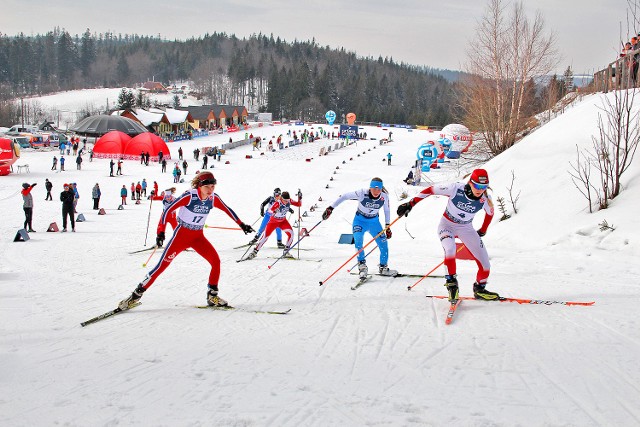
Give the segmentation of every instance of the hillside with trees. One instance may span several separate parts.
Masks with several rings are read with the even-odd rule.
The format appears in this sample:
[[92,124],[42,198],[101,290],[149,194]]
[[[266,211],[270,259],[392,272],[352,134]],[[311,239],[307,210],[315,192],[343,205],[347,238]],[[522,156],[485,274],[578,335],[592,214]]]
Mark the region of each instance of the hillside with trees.
[[65,29],[56,28],[44,34],[10,36],[0,34],[0,95],[3,100],[81,88],[134,86],[151,79],[162,82],[190,81],[204,102],[216,104],[247,104],[274,113],[274,118],[321,120],[328,109],[335,110],[339,117],[351,111],[357,112],[359,120],[366,122],[386,122],[442,126],[452,121],[451,108],[453,96],[452,84],[433,70],[394,62],[392,58],[362,58],[351,52],[319,46],[314,40],[286,42],[277,37],[258,34],[244,40],[221,32],[184,40],[164,40],[159,37],[108,33],[96,34],[87,29],[84,34],[71,36]]

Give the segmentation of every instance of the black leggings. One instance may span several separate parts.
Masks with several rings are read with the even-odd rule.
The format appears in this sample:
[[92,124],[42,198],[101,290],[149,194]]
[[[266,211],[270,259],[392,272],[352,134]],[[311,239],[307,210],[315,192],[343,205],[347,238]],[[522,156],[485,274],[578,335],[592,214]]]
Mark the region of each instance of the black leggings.
[[33,229],[32,224],[32,218],[33,208],[29,207],[24,207],[25,217],[24,228],[28,230],[32,230]]

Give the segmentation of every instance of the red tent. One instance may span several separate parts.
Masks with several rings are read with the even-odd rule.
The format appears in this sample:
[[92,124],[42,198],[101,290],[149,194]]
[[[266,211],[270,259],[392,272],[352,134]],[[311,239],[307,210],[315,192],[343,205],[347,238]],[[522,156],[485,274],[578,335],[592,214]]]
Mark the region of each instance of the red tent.
[[93,148],[94,157],[99,158],[121,158],[123,155],[125,146],[132,138],[128,135],[120,131],[110,131],[98,139]]
[[148,132],[137,135],[126,144],[124,151],[124,159],[134,159],[139,160],[142,152],[149,153],[150,155],[150,160],[154,161],[158,161],[158,154],[161,150],[164,158],[171,159],[170,152],[168,147],[163,139],[153,133]]

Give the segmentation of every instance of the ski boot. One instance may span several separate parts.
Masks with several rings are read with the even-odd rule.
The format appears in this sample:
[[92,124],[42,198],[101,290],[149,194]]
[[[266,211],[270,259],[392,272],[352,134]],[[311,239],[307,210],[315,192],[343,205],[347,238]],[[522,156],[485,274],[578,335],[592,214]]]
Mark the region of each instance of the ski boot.
[[257,255],[258,254],[258,250],[257,249],[253,249],[250,253],[243,258],[243,260],[250,260],[254,259]]
[[227,307],[228,305],[227,301],[218,296],[218,285],[208,285],[207,300],[207,305],[213,307]]
[[368,273],[368,268],[364,259],[363,261],[359,261],[358,270],[359,268],[359,275],[360,279],[364,279],[367,277]]
[[253,245],[256,244],[259,238],[259,236],[257,233],[256,235],[249,243],[249,245]]
[[283,241],[279,240],[277,242],[277,248],[284,249],[287,247],[281,242]]
[[496,300],[500,298],[499,294],[485,289],[486,284],[480,284],[475,282],[473,286],[474,297],[477,299],[488,300]]
[[445,285],[447,288],[449,295],[448,301],[452,302],[459,300],[459,289],[457,280],[456,275],[445,275],[446,280]]
[[129,297],[123,300],[117,305],[120,310],[127,310],[135,306],[136,304],[141,298],[143,294],[146,290],[140,283],[137,287]]
[[398,271],[389,269],[388,265],[381,265],[383,264],[379,265],[379,274],[383,276],[395,277],[398,273]]
[[296,259],[295,258],[291,252],[289,247],[283,245],[284,250],[283,251],[283,258],[294,259]]

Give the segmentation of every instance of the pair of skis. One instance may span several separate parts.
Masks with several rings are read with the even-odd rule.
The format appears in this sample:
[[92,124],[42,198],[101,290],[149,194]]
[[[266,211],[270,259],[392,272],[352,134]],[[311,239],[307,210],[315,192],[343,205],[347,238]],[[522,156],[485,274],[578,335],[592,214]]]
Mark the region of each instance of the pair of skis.
[[[195,308],[222,311],[239,311],[257,314],[264,314],[283,315],[289,313],[292,309],[270,311],[262,310],[255,310],[238,307],[228,306],[219,307],[205,305],[201,306],[192,306]],[[117,308],[83,322],[81,322],[81,326],[86,326],[127,311],[142,304],[139,302],[128,308],[123,309]]]
[[[445,324],[451,324],[455,313],[462,300],[472,300],[486,302],[491,302],[495,301],[500,302],[506,302],[522,304],[539,305],[554,305],[577,306],[590,306],[596,303],[593,301],[584,302],[572,301],[564,301],[548,300],[528,299],[516,298],[500,297],[495,300],[487,300],[477,299],[473,297],[459,297],[458,300],[450,301],[450,306],[445,319]],[[427,298],[444,299],[448,299],[448,296],[434,295],[426,295]]]

